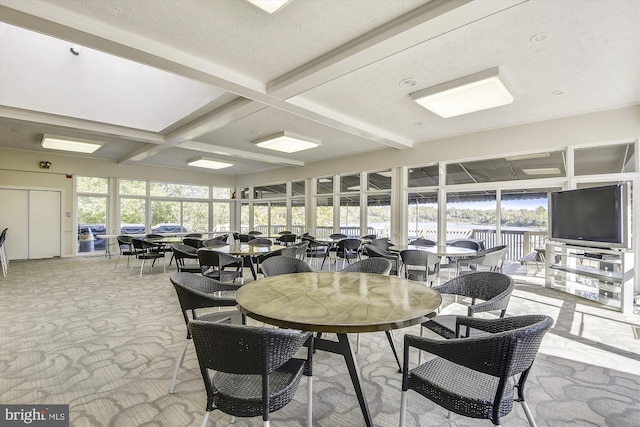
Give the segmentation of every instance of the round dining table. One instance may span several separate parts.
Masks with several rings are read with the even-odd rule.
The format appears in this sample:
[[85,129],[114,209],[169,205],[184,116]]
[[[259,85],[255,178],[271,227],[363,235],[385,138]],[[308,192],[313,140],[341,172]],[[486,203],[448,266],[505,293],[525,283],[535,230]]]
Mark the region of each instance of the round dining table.
[[344,358],[367,426],[373,426],[368,404],[362,391],[360,373],[346,334],[381,331],[388,331],[421,323],[434,313],[442,301],[441,295],[424,284],[395,276],[363,273],[339,272],[310,272],[282,275],[258,280],[243,286],[235,293],[240,312],[258,321],[281,327],[323,333],[336,333],[338,341],[319,337],[314,340],[314,348],[340,355]]

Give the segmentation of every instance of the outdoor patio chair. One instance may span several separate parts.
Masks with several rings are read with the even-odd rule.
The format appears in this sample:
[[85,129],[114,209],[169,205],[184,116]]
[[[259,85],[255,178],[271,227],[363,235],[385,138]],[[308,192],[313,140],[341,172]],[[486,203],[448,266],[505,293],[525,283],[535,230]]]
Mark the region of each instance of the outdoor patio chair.
[[[241,271],[238,271],[243,262],[241,258],[218,251],[214,249],[202,248],[197,250],[197,254],[202,271],[202,275],[224,282],[233,282],[237,278],[242,276]],[[235,271],[225,270],[225,267],[236,267]]]
[[[457,325],[481,330],[486,334],[475,337],[450,339],[445,341],[409,335],[404,336],[404,355],[400,417],[399,427],[405,426],[408,390],[413,390],[451,412],[468,417],[489,420],[495,425],[501,425],[501,418],[511,412],[514,400],[520,402],[531,427],[536,425],[525,399],[524,386],[544,335],[552,327],[553,319],[545,315],[526,315],[497,319],[479,319],[463,316],[457,318]],[[409,367],[410,350],[414,348],[437,356],[411,370]]]
[[265,277],[271,277],[285,274],[307,272],[313,272],[312,268],[303,260],[294,257],[284,256],[276,256],[264,260],[261,265],[261,271]]
[[[449,294],[470,299],[470,303],[467,308],[467,316],[471,317],[480,312],[499,311],[499,316],[504,317],[514,286],[514,280],[506,274],[495,272],[474,272],[454,278],[439,286],[432,288],[442,294]],[[456,316],[452,314],[439,315],[426,322],[422,323],[422,327],[430,330],[443,337],[450,339],[456,337]],[[466,335],[479,332],[466,329]]]
[[[201,426],[206,426],[211,411],[216,409],[235,417],[249,417],[262,416],[264,426],[269,426],[270,413],[277,411],[289,403],[293,399],[303,373],[308,379],[307,426],[312,427],[312,371],[313,337],[310,332],[300,332],[284,329],[234,325],[223,322],[210,322],[194,320],[189,323],[207,395],[206,410]],[[306,359],[295,358],[295,353],[306,343],[308,347]],[[210,370],[215,372],[212,376]]]
[[[165,253],[163,250],[159,250],[160,245],[148,242],[145,240],[137,238],[133,238],[132,243],[135,253],[135,258],[141,260],[141,263],[139,277],[141,277],[145,263],[147,260],[151,261],[150,270],[152,270],[156,260],[161,258],[163,261],[163,270],[166,274],[166,268]],[[131,263],[130,270],[130,274],[133,268],[134,263]]]
[[227,307],[231,308],[237,305],[235,298],[231,297],[222,297],[217,294],[223,291],[236,291],[241,285],[225,284],[207,277],[186,273],[175,273],[170,278],[177,295],[187,330],[186,340],[178,357],[168,393],[173,393],[178,372],[183,363],[187,348],[191,338],[188,326],[190,320],[195,319],[210,321],[218,321],[228,319],[237,324],[246,323],[244,317],[235,309],[213,311],[199,316],[200,309]]
[[436,279],[437,279],[439,271],[438,265],[439,267],[440,258],[435,254],[422,250],[414,249],[416,250],[404,250],[400,252],[400,257],[405,278],[412,280],[417,280],[430,283],[431,286]]

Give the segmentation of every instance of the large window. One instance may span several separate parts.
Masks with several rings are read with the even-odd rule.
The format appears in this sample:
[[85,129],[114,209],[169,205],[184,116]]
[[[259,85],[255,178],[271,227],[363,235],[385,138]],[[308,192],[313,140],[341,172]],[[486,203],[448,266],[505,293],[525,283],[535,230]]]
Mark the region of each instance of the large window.
[[323,238],[327,237],[333,233],[333,220],[334,216],[333,211],[333,197],[317,197],[316,218],[316,237]]
[[486,247],[491,247],[496,246],[496,191],[471,191],[469,192],[449,192],[447,195],[447,222],[446,226],[447,232],[446,240],[448,241],[460,238],[474,238],[483,239]]
[[109,187],[107,178],[91,177],[77,177],[76,181],[78,234],[79,244],[78,249],[82,252],[90,252],[96,250],[105,250],[107,242],[103,239],[95,239],[95,235],[104,234],[108,234],[107,230],[108,218],[108,203],[109,199],[108,195]]
[[361,235],[360,224],[360,197],[358,193],[352,196],[341,196],[340,199],[339,215],[340,223],[340,233],[350,236],[358,237]]
[[424,238],[437,242],[438,218],[438,197],[437,192],[427,192],[414,192],[408,194],[408,235],[409,239]]
[[535,249],[544,247],[547,235],[548,207],[547,192],[559,190],[559,188],[539,188],[533,189],[501,190],[501,228],[502,244],[509,246],[511,259],[520,259],[526,255],[532,253]]
[[291,224],[292,232],[298,235],[300,235],[305,232],[306,228],[306,214],[305,203],[304,199],[291,199]]
[[379,195],[367,195],[367,224],[370,229],[374,229],[378,237],[390,237],[391,215],[391,194],[381,194]]

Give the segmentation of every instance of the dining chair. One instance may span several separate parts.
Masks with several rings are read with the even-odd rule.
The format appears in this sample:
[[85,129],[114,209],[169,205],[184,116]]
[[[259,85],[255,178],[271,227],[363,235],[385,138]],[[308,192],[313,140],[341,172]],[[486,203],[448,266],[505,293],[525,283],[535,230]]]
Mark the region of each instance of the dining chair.
[[438,278],[440,257],[425,250],[409,249],[400,252],[400,257],[405,278],[412,280],[417,280],[427,282],[432,286],[434,281]]
[[289,232],[290,233],[284,234],[283,234],[279,237],[275,241],[280,244],[285,246],[289,246],[295,244],[297,237],[296,235]]
[[320,258],[324,259],[327,255],[329,248],[330,244],[325,242],[320,241],[313,239],[307,241],[309,242],[307,252],[305,257],[315,260],[315,268],[318,269],[318,262]]
[[[471,418],[487,419],[500,426],[502,418],[511,412],[514,400],[521,403],[528,421],[532,427],[536,425],[525,398],[525,384],[543,338],[553,323],[552,317],[544,315],[526,315],[495,319],[481,319],[463,316],[457,317],[457,325],[483,331],[484,335],[468,338],[456,338],[447,340],[433,339],[405,334],[400,416],[399,427],[405,426],[408,390],[415,391],[448,411]],[[408,368],[411,348],[430,353],[436,357],[412,369]]]
[[[321,266],[321,270],[323,268],[326,258],[329,257],[330,253],[335,253],[335,263],[337,269],[337,261],[339,258],[343,260],[343,269],[345,263],[350,264],[350,259],[356,259],[360,256],[358,252],[361,245],[361,240],[357,238],[345,238],[338,241],[335,245],[335,252],[333,249],[327,252]],[[331,259],[329,259],[329,271],[331,268]]]
[[8,259],[6,253],[5,246],[6,236],[9,228],[5,228],[0,234],[0,264],[2,264],[2,267],[3,277],[6,277],[8,269]]
[[474,271],[488,271],[501,272],[505,257],[508,249],[508,245],[501,245],[478,251],[476,256],[464,258],[458,261],[459,265],[459,274],[467,274]]
[[[467,316],[471,317],[482,312],[499,311],[499,317],[504,318],[514,286],[514,280],[506,274],[495,272],[474,272],[454,278],[439,286],[432,288],[443,295],[447,294],[470,299],[470,303],[467,308]],[[422,336],[423,327],[443,337],[450,339],[455,337],[456,331],[456,314],[438,314],[433,318],[423,323],[421,329]],[[467,330],[467,336],[479,331]]]
[[378,257],[376,258],[367,258],[353,263],[339,271],[344,272],[357,272],[377,274],[388,275],[392,267],[392,263],[387,259]]
[[298,250],[295,246],[290,246],[280,249],[279,251],[282,256],[288,257],[297,258],[297,254]]
[[185,236],[183,239],[183,243],[186,245],[191,246],[196,249],[198,249],[204,247],[203,241],[202,238],[193,237],[189,237]]
[[[160,250],[158,245],[139,238],[132,238],[132,243],[135,253],[135,258],[141,261],[139,277],[141,277],[145,263],[147,260],[151,261],[150,267],[150,271],[152,270],[156,260],[161,259],[163,260],[163,270],[166,274],[166,267],[165,252]],[[132,261],[130,268],[130,274],[133,268],[134,264]]]
[[217,247],[228,245],[226,239],[222,239],[221,237],[216,237],[214,238],[206,239],[202,241],[203,248],[204,247],[210,248]]
[[[201,275],[202,271],[198,259],[197,250],[191,246],[183,244],[173,244],[171,248],[175,259],[178,272],[200,273]],[[189,260],[193,260],[190,264]],[[192,263],[194,259],[196,262]]]
[[[232,282],[243,275],[239,270],[243,264],[242,259],[238,257],[222,252],[207,248],[202,248],[197,250],[197,254],[202,273],[202,275],[208,277],[224,282]],[[236,267],[235,271],[225,270],[226,267]]]
[[210,308],[231,308],[237,305],[235,298],[231,297],[223,297],[218,294],[223,291],[236,291],[241,285],[223,283],[207,277],[180,272],[174,274],[169,278],[176,292],[187,330],[186,340],[178,357],[168,393],[173,393],[178,372],[183,363],[188,345],[192,338],[188,327],[189,321],[194,319],[210,321],[217,321],[229,319],[233,322],[238,324],[247,322],[237,309],[231,309],[216,311],[211,311],[205,314],[199,315],[200,310]]
[[116,238],[118,245],[119,251],[119,255],[114,266],[114,270],[116,270],[119,261],[122,256],[127,256],[127,269],[130,265],[130,260],[131,256],[136,256],[138,252],[133,246],[132,237],[124,235],[121,235]]
[[[472,258],[476,256],[476,254],[471,255],[449,256],[447,258],[447,263],[440,263],[440,269],[448,269],[448,277],[451,278],[451,271],[456,271],[454,276],[458,276],[460,269],[460,262],[468,258]],[[463,239],[459,239],[452,242],[448,245],[450,246],[471,249],[476,251],[480,251],[480,244],[471,240]]]
[[[313,335],[309,332],[300,332],[284,329],[235,325],[224,322],[210,322],[193,319],[189,324],[189,329],[192,335],[207,395],[206,410],[201,426],[206,426],[211,412],[216,409],[235,417],[251,417],[262,416],[264,427],[270,427],[270,414],[282,408],[293,399],[302,375],[307,376],[308,393],[307,404],[307,426],[312,427],[312,373]],[[295,354],[306,342],[307,348],[307,359],[295,358]],[[215,372],[212,376],[210,370]]]
[[264,260],[261,265],[261,271],[265,277],[269,277],[292,273],[311,272],[314,270],[303,260],[294,257],[284,256],[276,256]]
[[414,246],[436,246],[436,242],[432,240],[422,238],[418,238],[409,242],[409,245]]
[[304,240],[294,245],[296,249],[296,257],[304,261],[307,255],[307,251],[310,243],[308,240]]
[[381,257],[389,260],[392,264],[391,275],[397,275],[399,271],[399,255],[390,252],[386,250],[381,249],[377,247],[372,244],[365,244],[364,247],[367,254],[369,258]]

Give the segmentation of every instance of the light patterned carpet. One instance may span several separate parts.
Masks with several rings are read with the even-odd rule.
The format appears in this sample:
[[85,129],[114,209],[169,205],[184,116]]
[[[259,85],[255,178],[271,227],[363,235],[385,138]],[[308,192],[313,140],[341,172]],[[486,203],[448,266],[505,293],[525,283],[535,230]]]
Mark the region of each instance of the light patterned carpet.
[[[175,271],[172,266],[165,275],[158,267],[138,278],[137,274],[129,275],[123,264],[114,272],[114,260],[94,257],[15,262],[9,263],[9,276],[0,278],[0,404],[69,403],[71,426],[192,426],[200,424],[205,405],[205,394],[193,346],[189,348],[173,395],[167,392],[175,361],[185,339],[185,327],[169,276]],[[511,300],[508,315],[546,312],[557,322],[546,336],[527,385],[528,402],[539,426],[640,426],[640,341],[633,338],[632,325],[640,326],[640,315],[624,316],[581,299],[536,286],[519,285]],[[357,357],[362,373],[365,391],[376,426],[393,426],[398,424],[401,379],[383,333],[361,334],[361,347]],[[363,425],[363,419],[344,364],[338,356],[318,352],[314,360],[314,425],[330,427]],[[445,410],[414,393],[409,396],[408,426],[462,426],[491,425],[490,421],[479,421],[454,415],[449,420]],[[303,379],[294,402],[272,415],[272,426],[304,426],[306,385]],[[512,413],[502,420],[505,426],[528,426],[522,408],[516,404]],[[230,417],[215,411],[208,425],[227,425]],[[420,334],[417,326],[396,332],[397,347],[400,351],[403,333]],[[260,418],[236,419],[235,427],[260,425]],[[452,303],[446,310],[460,309]]]

